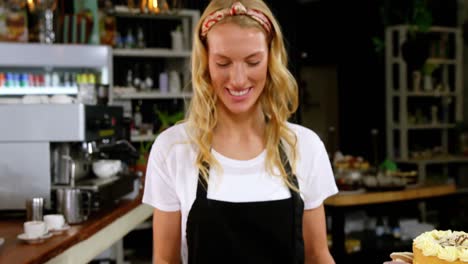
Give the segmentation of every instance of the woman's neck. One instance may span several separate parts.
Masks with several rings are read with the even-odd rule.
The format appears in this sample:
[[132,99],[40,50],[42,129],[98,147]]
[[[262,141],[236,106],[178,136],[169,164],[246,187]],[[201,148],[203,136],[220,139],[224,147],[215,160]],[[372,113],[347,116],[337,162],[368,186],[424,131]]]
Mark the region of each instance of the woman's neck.
[[218,121],[214,133],[219,134],[226,136],[233,137],[253,135],[259,135],[263,136],[265,127],[265,121],[263,113],[260,106],[258,106],[252,111],[246,113],[238,114],[233,114],[228,112],[223,108],[218,109]]
[[265,142],[264,137],[266,121],[260,107],[257,110],[240,115],[233,115],[222,110],[218,111],[218,121],[213,133],[212,147],[218,152],[228,157],[241,160],[251,159],[261,153],[265,147]]

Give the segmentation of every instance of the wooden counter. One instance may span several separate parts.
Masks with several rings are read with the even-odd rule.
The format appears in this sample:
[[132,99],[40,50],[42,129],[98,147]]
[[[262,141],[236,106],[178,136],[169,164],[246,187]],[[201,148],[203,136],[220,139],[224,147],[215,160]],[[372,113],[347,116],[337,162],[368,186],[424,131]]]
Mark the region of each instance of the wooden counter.
[[453,183],[448,185],[426,186],[421,187],[409,188],[402,190],[396,191],[374,192],[354,193],[356,194],[339,193],[325,200],[324,204],[327,206],[333,206],[337,207],[342,206],[352,206],[372,204],[410,200],[424,199],[425,198],[443,196],[457,193],[456,187]]
[[125,200],[120,202],[116,207],[111,210],[104,210],[98,213],[92,215],[90,219],[79,225],[72,225],[71,228],[62,234],[53,236],[41,244],[27,244],[17,238],[17,235],[23,233],[23,221],[19,220],[0,221],[0,237],[5,238],[5,242],[0,248],[0,263],[87,263],[124,236],[134,228],[152,215],[152,210],[149,206],[141,204],[141,195],[133,200]]
[[339,193],[325,200],[324,203],[326,209],[331,218],[331,235],[333,243],[331,252],[337,263],[346,263],[347,257],[345,246],[345,213],[357,210],[357,209],[382,207],[382,204],[396,205],[400,203],[426,201],[436,199],[446,199],[451,196],[459,194],[454,184],[440,185],[415,187],[397,191],[374,192],[352,193]]

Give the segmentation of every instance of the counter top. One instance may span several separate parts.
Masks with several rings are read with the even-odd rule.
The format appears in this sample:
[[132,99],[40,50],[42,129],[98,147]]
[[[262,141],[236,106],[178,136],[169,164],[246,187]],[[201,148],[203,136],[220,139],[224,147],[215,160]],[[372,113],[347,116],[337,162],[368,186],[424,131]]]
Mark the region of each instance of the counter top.
[[446,184],[448,185],[424,186],[404,189],[404,190],[395,191],[373,192],[369,192],[349,194],[339,193],[325,200],[324,204],[327,206],[341,207],[339,206],[352,206],[381,203],[420,199],[448,195],[457,193],[456,186],[453,184]]
[[0,221],[0,236],[5,239],[4,244],[0,246],[0,263],[85,263],[89,261],[113,244],[138,225],[152,215],[152,209],[148,206],[141,204],[141,196],[131,200],[123,200],[118,203],[115,208],[102,211],[91,215],[90,219],[78,225],[72,225],[70,229],[59,235],[55,235],[40,244],[28,244],[18,239],[17,235],[23,233],[23,221],[19,220],[12,220]]

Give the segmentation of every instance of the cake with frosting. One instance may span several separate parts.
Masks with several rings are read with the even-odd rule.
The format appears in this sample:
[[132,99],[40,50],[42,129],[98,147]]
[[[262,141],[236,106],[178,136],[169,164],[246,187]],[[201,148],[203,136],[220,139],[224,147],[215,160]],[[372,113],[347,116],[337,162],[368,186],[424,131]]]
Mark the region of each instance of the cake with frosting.
[[413,252],[414,256],[413,261],[414,264],[468,264],[468,234],[460,231],[453,231],[449,230],[445,231],[433,230],[422,234],[415,238],[413,242]]

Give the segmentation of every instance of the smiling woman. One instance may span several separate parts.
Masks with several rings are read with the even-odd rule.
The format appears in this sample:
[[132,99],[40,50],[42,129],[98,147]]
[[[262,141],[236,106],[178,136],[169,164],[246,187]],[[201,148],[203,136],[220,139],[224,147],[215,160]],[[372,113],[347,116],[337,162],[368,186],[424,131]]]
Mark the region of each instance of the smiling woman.
[[152,148],[148,164],[143,202],[154,207],[153,227],[155,263],[200,263],[335,263],[328,250],[323,200],[337,192],[328,156],[323,143],[312,130],[286,121],[297,110],[298,100],[297,83],[287,68],[287,57],[280,28],[269,8],[260,0],[246,0],[240,1],[212,0],[204,12],[196,29],[192,57],[192,77],[194,93],[186,120],[166,130],[159,135]]
[[218,99],[217,106],[221,118],[226,115],[237,115],[242,114],[246,116],[254,114],[260,106],[258,98],[263,91],[267,77],[268,51],[267,41],[263,32],[257,28],[249,28],[245,29],[233,23],[226,23],[215,26],[208,34],[207,43],[209,48],[208,55],[209,72],[213,89]]

